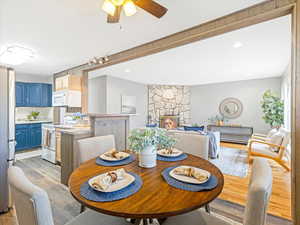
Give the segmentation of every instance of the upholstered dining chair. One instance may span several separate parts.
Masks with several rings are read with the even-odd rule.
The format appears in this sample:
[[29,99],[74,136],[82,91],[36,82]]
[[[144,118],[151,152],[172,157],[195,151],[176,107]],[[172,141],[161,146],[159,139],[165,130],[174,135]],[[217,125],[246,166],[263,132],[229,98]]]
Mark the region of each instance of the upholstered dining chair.
[[271,159],[275,161],[284,168],[288,171],[290,171],[290,167],[289,167],[284,159],[287,149],[288,146],[290,142],[290,132],[286,129],[284,128],[280,128],[277,132],[272,135],[279,135],[280,139],[279,144],[273,143],[271,141],[271,136],[263,139],[258,139],[258,137],[255,137],[249,140],[248,147],[248,156],[249,162],[251,162],[253,157],[261,157]]
[[209,152],[208,154],[209,139],[207,136],[201,135],[199,133],[192,131],[191,131],[170,130],[169,129],[168,134],[174,137],[177,141],[175,148],[177,148],[187,153],[195,155],[204,159],[208,160],[208,158]]
[[[11,188],[12,196],[15,206],[18,223],[20,225],[54,225],[54,222],[50,202],[47,193],[42,189],[31,183],[20,168],[14,166],[8,169],[8,177],[10,188]],[[106,215],[90,210],[86,210],[86,211],[65,224],[68,225],[122,225],[127,222],[122,218],[115,217]]]
[[[272,191],[272,172],[271,168],[268,164],[267,160],[262,158],[256,158],[253,163],[248,192],[247,202],[243,221],[243,225],[265,225],[267,210],[268,205],[270,196]],[[213,215],[200,210],[197,210],[190,213],[168,218],[164,224],[165,225],[180,225],[184,224],[195,225],[230,225],[230,223],[223,220]]]
[[78,140],[78,158],[79,164],[81,164],[89,160],[98,156],[103,153],[115,148],[115,140],[114,135],[108,135],[106,136],[100,136],[82,139]]
[[[104,153],[114,148],[115,148],[115,139],[114,135],[107,135],[105,136],[100,136],[82,139],[78,140],[78,163],[79,165]],[[84,212],[85,208],[82,204],[80,211],[80,212]]]

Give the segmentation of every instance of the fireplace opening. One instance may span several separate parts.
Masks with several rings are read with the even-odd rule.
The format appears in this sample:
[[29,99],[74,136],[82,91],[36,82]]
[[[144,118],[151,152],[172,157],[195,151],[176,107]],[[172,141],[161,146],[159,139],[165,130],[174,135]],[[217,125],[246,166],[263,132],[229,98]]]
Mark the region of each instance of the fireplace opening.
[[179,116],[170,115],[166,115],[164,116],[160,116],[160,128],[171,129],[176,129],[179,125]]

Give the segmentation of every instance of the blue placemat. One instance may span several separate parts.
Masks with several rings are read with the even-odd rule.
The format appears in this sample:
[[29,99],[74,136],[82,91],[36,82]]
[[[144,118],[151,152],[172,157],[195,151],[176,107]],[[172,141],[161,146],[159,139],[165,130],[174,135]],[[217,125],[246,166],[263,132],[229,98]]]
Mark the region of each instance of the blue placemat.
[[118,191],[107,193],[96,191],[89,186],[88,181],[81,185],[80,192],[81,195],[88,200],[98,202],[107,202],[114,201],[126,198],[134,194],[139,191],[139,190],[142,186],[143,183],[141,178],[136,174],[131,172],[127,172],[129,173],[135,177],[135,181],[131,184],[125,188],[122,189]]
[[97,157],[96,162],[97,165],[106,166],[119,166],[128,164],[132,162],[136,159],[136,156],[134,155],[130,155],[129,157],[118,161],[108,161],[104,160],[99,157]]
[[218,180],[216,176],[212,175],[211,176],[208,181],[202,184],[191,184],[179,181],[173,178],[169,175],[169,173],[172,169],[176,168],[176,166],[174,167],[170,167],[165,169],[162,173],[162,175],[168,184],[176,188],[188,191],[198,192],[200,191],[211,190],[215,188],[218,184]]
[[188,156],[186,154],[182,154],[177,157],[166,157],[159,155],[157,155],[157,160],[170,162],[179,161],[186,159]]

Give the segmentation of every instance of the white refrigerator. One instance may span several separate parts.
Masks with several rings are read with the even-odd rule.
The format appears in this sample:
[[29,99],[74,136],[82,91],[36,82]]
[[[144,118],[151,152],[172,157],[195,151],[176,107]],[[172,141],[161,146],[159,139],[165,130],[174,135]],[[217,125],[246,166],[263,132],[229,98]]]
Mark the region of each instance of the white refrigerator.
[[15,150],[15,91],[15,73],[12,69],[0,66],[0,191],[0,213],[8,211],[10,203],[9,192],[8,188],[7,171],[8,167],[13,164],[14,160]]

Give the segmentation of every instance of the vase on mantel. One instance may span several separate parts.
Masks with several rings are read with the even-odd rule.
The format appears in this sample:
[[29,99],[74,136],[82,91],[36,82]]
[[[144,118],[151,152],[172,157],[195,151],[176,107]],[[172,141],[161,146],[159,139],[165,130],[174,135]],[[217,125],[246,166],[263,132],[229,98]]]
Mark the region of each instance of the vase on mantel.
[[156,166],[157,162],[157,151],[155,146],[150,146],[152,145],[145,147],[139,154],[139,166],[141,167],[148,168],[152,168]]

